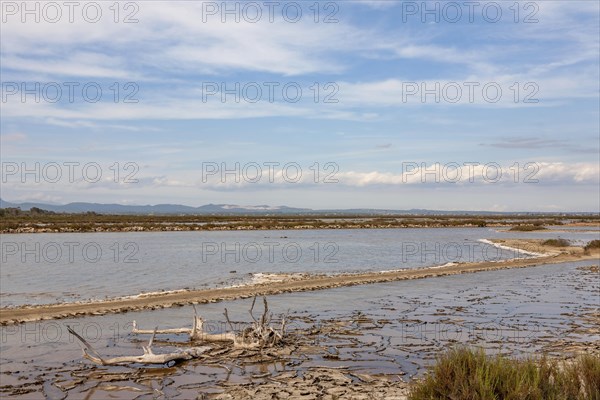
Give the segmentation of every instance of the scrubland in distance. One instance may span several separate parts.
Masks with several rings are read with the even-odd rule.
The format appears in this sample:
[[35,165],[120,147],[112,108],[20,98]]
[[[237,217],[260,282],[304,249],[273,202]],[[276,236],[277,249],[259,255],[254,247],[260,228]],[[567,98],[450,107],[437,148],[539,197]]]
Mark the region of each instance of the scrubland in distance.
[[549,239],[542,242],[542,245],[556,247],[566,247],[570,246],[570,242],[565,239],[559,238],[557,239]]
[[584,247],[584,251],[589,252],[589,250],[596,249],[600,249],[600,240],[592,240]]
[[500,215],[415,215],[411,214],[395,215],[372,215],[340,213],[302,214],[286,215],[280,214],[258,215],[234,215],[230,214],[212,215],[143,215],[139,214],[123,215],[100,214],[92,212],[73,214],[48,212],[44,210],[24,211],[17,209],[0,209],[0,233],[72,232],[183,231],[237,230],[298,229],[380,229],[391,228],[500,227],[504,228],[516,225],[514,229],[523,231],[544,229],[543,226],[561,225],[571,223],[600,225],[600,215]]
[[517,225],[510,228],[509,230],[512,231],[526,232],[533,231],[545,230],[546,228],[540,224],[527,224],[523,225]]

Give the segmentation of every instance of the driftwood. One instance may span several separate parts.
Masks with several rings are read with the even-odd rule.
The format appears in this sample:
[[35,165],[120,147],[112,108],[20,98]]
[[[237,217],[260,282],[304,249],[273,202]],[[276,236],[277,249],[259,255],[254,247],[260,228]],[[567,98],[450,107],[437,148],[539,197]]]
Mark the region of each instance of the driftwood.
[[194,305],[194,311],[195,313],[192,328],[178,328],[159,330],[149,330],[139,329],[135,320],[133,322],[132,333],[137,334],[188,334],[191,340],[195,340],[209,342],[221,342],[226,341],[235,342],[235,334],[232,332],[217,334],[211,334],[203,332],[204,319],[198,316],[196,309]]
[[178,328],[158,330],[150,330],[138,329],[136,321],[133,321],[132,333],[137,334],[188,334],[191,340],[195,340],[209,342],[234,341],[235,337],[233,333],[210,334],[203,331],[203,327],[204,321],[201,317],[195,316],[192,328]]
[[[234,342],[234,347],[243,348],[255,348],[272,347],[280,343],[283,339],[286,321],[284,315],[279,331],[270,326],[272,315],[269,311],[267,299],[263,296],[264,311],[259,320],[255,319],[253,312],[256,301],[256,297],[254,297],[249,313],[254,322],[252,326],[245,329],[237,336]],[[227,308],[225,309],[224,316],[233,331],[233,328],[228,316]]]
[[122,356],[111,358],[104,358],[82,337],[67,326],[69,333],[76,337],[81,342],[81,346],[83,353],[83,357],[99,365],[115,365],[136,363],[145,364],[166,364],[172,361],[181,361],[199,357],[203,353],[211,349],[208,347],[196,347],[181,351],[172,353],[160,354],[154,354],[151,347],[155,336],[155,332],[153,332],[151,337],[147,346],[143,346],[144,354],[137,356]]
[[234,348],[254,349],[268,347],[272,347],[280,343],[283,339],[285,333],[286,321],[283,316],[280,328],[276,329],[270,326],[272,315],[269,311],[267,300],[263,297],[264,310],[260,319],[256,319],[253,312],[256,301],[256,297],[254,297],[249,313],[253,321],[252,326],[245,328],[237,335],[229,318],[227,309],[225,308],[224,315],[231,331],[218,334],[210,334],[203,331],[204,320],[197,315],[196,308],[194,307],[195,314],[192,328],[178,328],[159,330],[144,330],[137,327],[136,321],[133,321],[133,326],[132,333],[141,334],[188,334],[191,340],[195,340],[207,342],[233,342]]
[[192,341],[215,342],[232,342],[233,348],[242,349],[261,349],[278,345],[283,341],[286,325],[285,315],[282,319],[280,329],[276,329],[271,326],[272,315],[269,311],[267,300],[263,297],[264,310],[262,315],[258,320],[253,313],[257,297],[254,297],[249,313],[254,322],[237,334],[229,318],[227,309],[224,310],[224,316],[231,331],[218,334],[204,333],[204,320],[198,316],[194,306],[195,313],[192,328],[175,328],[159,330],[156,328],[152,330],[139,329],[135,320],[133,321],[132,334],[150,334],[151,337],[147,346],[143,346],[144,354],[137,356],[122,356],[111,358],[103,358],[85,339],[68,327],[68,331],[79,340],[83,353],[83,357],[99,365],[114,365],[138,363],[143,364],[163,364],[196,358],[212,348],[206,346],[200,347],[194,347],[181,351],[163,354],[154,354],[151,348],[156,334],[187,334]]

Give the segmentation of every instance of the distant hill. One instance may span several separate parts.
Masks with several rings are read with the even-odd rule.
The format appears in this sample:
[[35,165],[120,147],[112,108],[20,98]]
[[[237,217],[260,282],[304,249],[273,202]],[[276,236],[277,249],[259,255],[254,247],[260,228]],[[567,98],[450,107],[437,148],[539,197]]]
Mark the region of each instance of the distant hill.
[[275,215],[286,214],[290,215],[307,214],[348,215],[436,215],[521,215],[544,214],[550,215],[565,214],[594,214],[592,213],[550,213],[516,212],[470,211],[447,211],[420,209],[399,210],[385,209],[320,209],[298,208],[283,206],[275,206],[263,205],[247,206],[228,204],[208,204],[197,207],[175,204],[137,205],[105,204],[98,203],[76,202],[62,205],[30,202],[22,203],[8,202],[0,199],[0,208],[18,207],[25,211],[34,207],[59,213],[77,213],[94,212],[102,214],[186,214],[209,215],[244,215],[253,214]]
[[266,205],[250,206],[243,206],[228,204],[209,204],[198,207],[194,207],[176,204],[134,205],[109,204],[78,202],[70,203],[62,205],[29,202],[23,203],[18,203],[8,202],[0,199],[0,208],[15,208],[19,207],[23,210],[28,210],[34,207],[50,211],[62,213],[77,213],[94,212],[104,214],[276,214],[287,213],[291,214],[308,213],[312,212],[312,209],[299,208],[295,208],[284,206],[270,206]]

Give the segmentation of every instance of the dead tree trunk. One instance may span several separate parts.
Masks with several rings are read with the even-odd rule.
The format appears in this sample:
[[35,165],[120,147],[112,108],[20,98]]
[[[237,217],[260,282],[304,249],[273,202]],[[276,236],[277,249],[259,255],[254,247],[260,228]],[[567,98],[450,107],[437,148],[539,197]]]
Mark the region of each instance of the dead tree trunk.
[[144,330],[137,327],[136,321],[133,321],[133,326],[132,333],[141,334],[188,334],[191,340],[195,340],[207,342],[233,342],[234,348],[240,348],[253,349],[267,347],[272,347],[280,343],[283,339],[285,333],[286,321],[285,317],[282,318],[281,326],[278,330],[270,326],[272,315],[269,311],[268,305],[266,297],[263,297],[264,310],[260,319],[256,319],[253,312],[256,301],[256,297],[254,297],[249,313],[253,321],[252,326],[246,328],[237,334],[229,318],[227,309],[225,309],[224,315],[231,331],[218,334],[213,334],[205,333],[203,329],[204,320],[197,315],[196,307],[194,307],[195,314],[192,328],[176,328],[160,330]]
[[192,328],[179,328],[159,330],[145,330],[137,328],[137,322],[133,321],[132,333],[137,334],[188,334],[191,340],[195,340],[209,342],[235,342],[235,336],[234,332],[228,332],[216,334],[205,333],[203,329],[204,323],[204,319],[198,316],[196,308],[194,306],[194,319]]
[[69,333],[76,337],[80,342],[83,353],[83,357],[99,365],[116,365],[136,363],[145,364],[165,364],[171,361],[181,361],[199,357],[203,353],[211,349],[208,347],[194,347],[183,351],[163,354],[154,354],[151,347],[156,333],[154,330],[147,346],[143,346],[144,355],[135,356],[122,356],[111,358],[102,358],[99,354],[86,340],[67,326]]

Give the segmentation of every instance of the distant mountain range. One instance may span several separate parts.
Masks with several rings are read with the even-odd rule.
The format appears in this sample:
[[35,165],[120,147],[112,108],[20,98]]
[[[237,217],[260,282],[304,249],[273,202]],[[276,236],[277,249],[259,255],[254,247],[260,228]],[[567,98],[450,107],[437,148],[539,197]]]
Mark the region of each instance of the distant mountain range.
[[5,201],[0,198],[0,208],[18,207],[24,210],[28,210],[34,207],[50,211],[62,213],[76,213],[93,212],[105,214],[241,214],[270,213],[305,213],[313,211],[309,209],[295,208],[283,206],[270,206],[266,205],[248,206],[242,206],[226,204],[209,204],[197,207],[174,204],[138,205],[105,204],[97,203],[77,202],[61,205],[29,202],[23,203],[14,203]]
[[550,215],[563,214],[594,214],[592,213],[549,213],[515,212],[473,211],[448,211],[417,209],[402,210],[382,209],[329,209],[323,210],[319,209],[299,208],[284,206],[275,206],[263,205],[247,206],[227,204],[209,204],[197,207],[174,204],[138,205],[104,204],[98,203],[76,202],[62,205],[30,202],[20,203],[8,202],[0,199],[0,208],[18,207],[22,210],[28,210],[34,207],[59,213],[77,213],[94,212],[104,214],[185,214],[208,215],[246,215],[250,214],[277,215],[325,214],[330,215],[346,215],[350,214],[373,215],[469,215],[546,214]]

